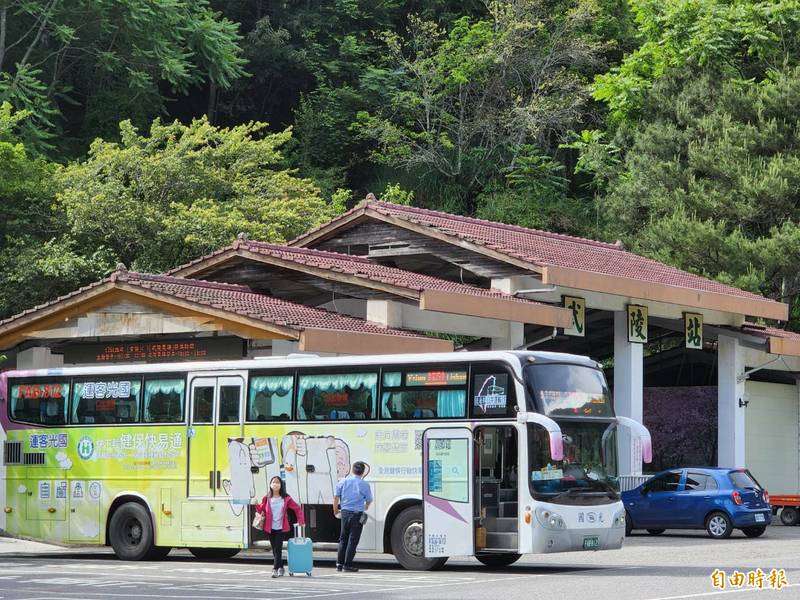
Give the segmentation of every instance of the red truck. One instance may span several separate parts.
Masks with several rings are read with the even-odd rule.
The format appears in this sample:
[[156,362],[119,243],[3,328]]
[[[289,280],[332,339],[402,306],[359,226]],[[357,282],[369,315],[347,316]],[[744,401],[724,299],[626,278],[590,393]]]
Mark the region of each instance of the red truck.
[[800,495],[782,495],[774,496],[770,495],[770,503],[774,514],[778,514],[778,509],[780,509],[780,516],[781,522],[785,525],[797,525],[800,521]]

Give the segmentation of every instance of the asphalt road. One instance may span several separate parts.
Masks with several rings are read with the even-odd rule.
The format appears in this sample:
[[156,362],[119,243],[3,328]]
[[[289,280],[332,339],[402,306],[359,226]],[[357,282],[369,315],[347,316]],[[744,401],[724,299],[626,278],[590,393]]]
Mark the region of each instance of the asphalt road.
[[[266,553],[248,552],[228,561],[199,561],[184,551],[173,551],[163,562],[122,563],[105,549],[83,549],[6,554],[0,556],[0,600],[112,600],[160,598],[206,600],[229,600],[335,598],[340,600],[376,598],[482,600],[578,599],[595,600],[673,600],[699,598],[714,600],[732,595],[732,600],[800,598],[800,528],[775,525],[760,539],[748,539],[736,531],[730,540],[713,541],[700,532],[669,531],[662,535],[634,534],[620,551],[527,556],[511,567],[491,570],[472,559],[451,559],[441,572],[411,572],[403,570],[388,556],[363,557],[356,563],[363,570],[356,574],[335,572],[333,554],[324,553],[317,555],[313,577],[299,576],[270,579],[271,563]],[[724,591],[714,587],[711,575],[716,568],[730,576],[737,570],[745,577],[741,587],[732,587],[728,578]],[[786,584],[775,590],[779,582],[768,578],[772,570],[784,570]],[[758,568],[764,573],[762,590],[756,589]],[[746,581],[750,573],[757,574],[751,582]]]

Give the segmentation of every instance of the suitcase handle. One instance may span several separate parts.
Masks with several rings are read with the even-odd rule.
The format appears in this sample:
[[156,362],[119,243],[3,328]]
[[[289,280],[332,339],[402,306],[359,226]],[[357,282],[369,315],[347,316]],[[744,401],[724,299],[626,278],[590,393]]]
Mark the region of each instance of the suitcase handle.
[[294,537],[297,538],[305,538],[305,525],[301,525],[297,523],[295,523],[293,527],[294,527]]

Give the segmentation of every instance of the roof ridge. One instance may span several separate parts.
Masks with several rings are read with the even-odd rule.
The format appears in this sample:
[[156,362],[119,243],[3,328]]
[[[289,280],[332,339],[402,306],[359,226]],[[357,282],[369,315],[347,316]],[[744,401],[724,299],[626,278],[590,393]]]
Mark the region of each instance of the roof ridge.
[[286,252],[320,257],[327,256],[334,259],[361,263],[376,264],[365,257],[332,251],[301,247],[294,247],[281,244],[277,244],[261,241],[249,240],[241,243],[239,247],[247,248],[247,246],[266,247],[281,252]]
[[369,203],[368,207],[379,209],[383,206],[396,210],[419,214],[425,214],[438,216],[442,218],[483,225],[488,227],[536,235],[606,248],[611,250],[627,252],[626,250],[615,243],[605,242],[597,240],[525,227],[483,219],[423,208],[403,205],[382,201]]
[[285,245],[292,246],[297,242],[308,237],[318,231],[360,210],[363,210],[370,205],[375,203],[372,201],[367,201],[366,199],[359,202],[350,209],[340,214],[333,217],[321,224],[306,231],[287,241]]
[[140,280],[174,284],[215,289],[222,289],[226,290],[257,294],[252,288],[244,285],[219,282],[158,274],[154,274],[137,272],[128,272],[123,276],[118,277],[118,280],[123,281]]

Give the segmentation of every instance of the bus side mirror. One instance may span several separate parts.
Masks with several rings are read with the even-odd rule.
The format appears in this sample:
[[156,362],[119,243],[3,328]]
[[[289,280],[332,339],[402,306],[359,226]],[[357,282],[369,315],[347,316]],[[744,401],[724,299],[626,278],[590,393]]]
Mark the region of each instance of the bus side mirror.
[[517,414],[517,421],[527,423],[534,423],[541,426],[549,433],[550,454],[553,461],[559,461],[563,460],[563,443],[562,432],[558,424],[553,420],[545,416],[538,413],[533,413],[521,412]]
[[642,462],[649,464],[652,462],[652,443],[649,431],[644,425],[630,418],[618,416],[616,419],[619,424],[631,430],[633,436],[639,439],[641,444],[642,456]]

